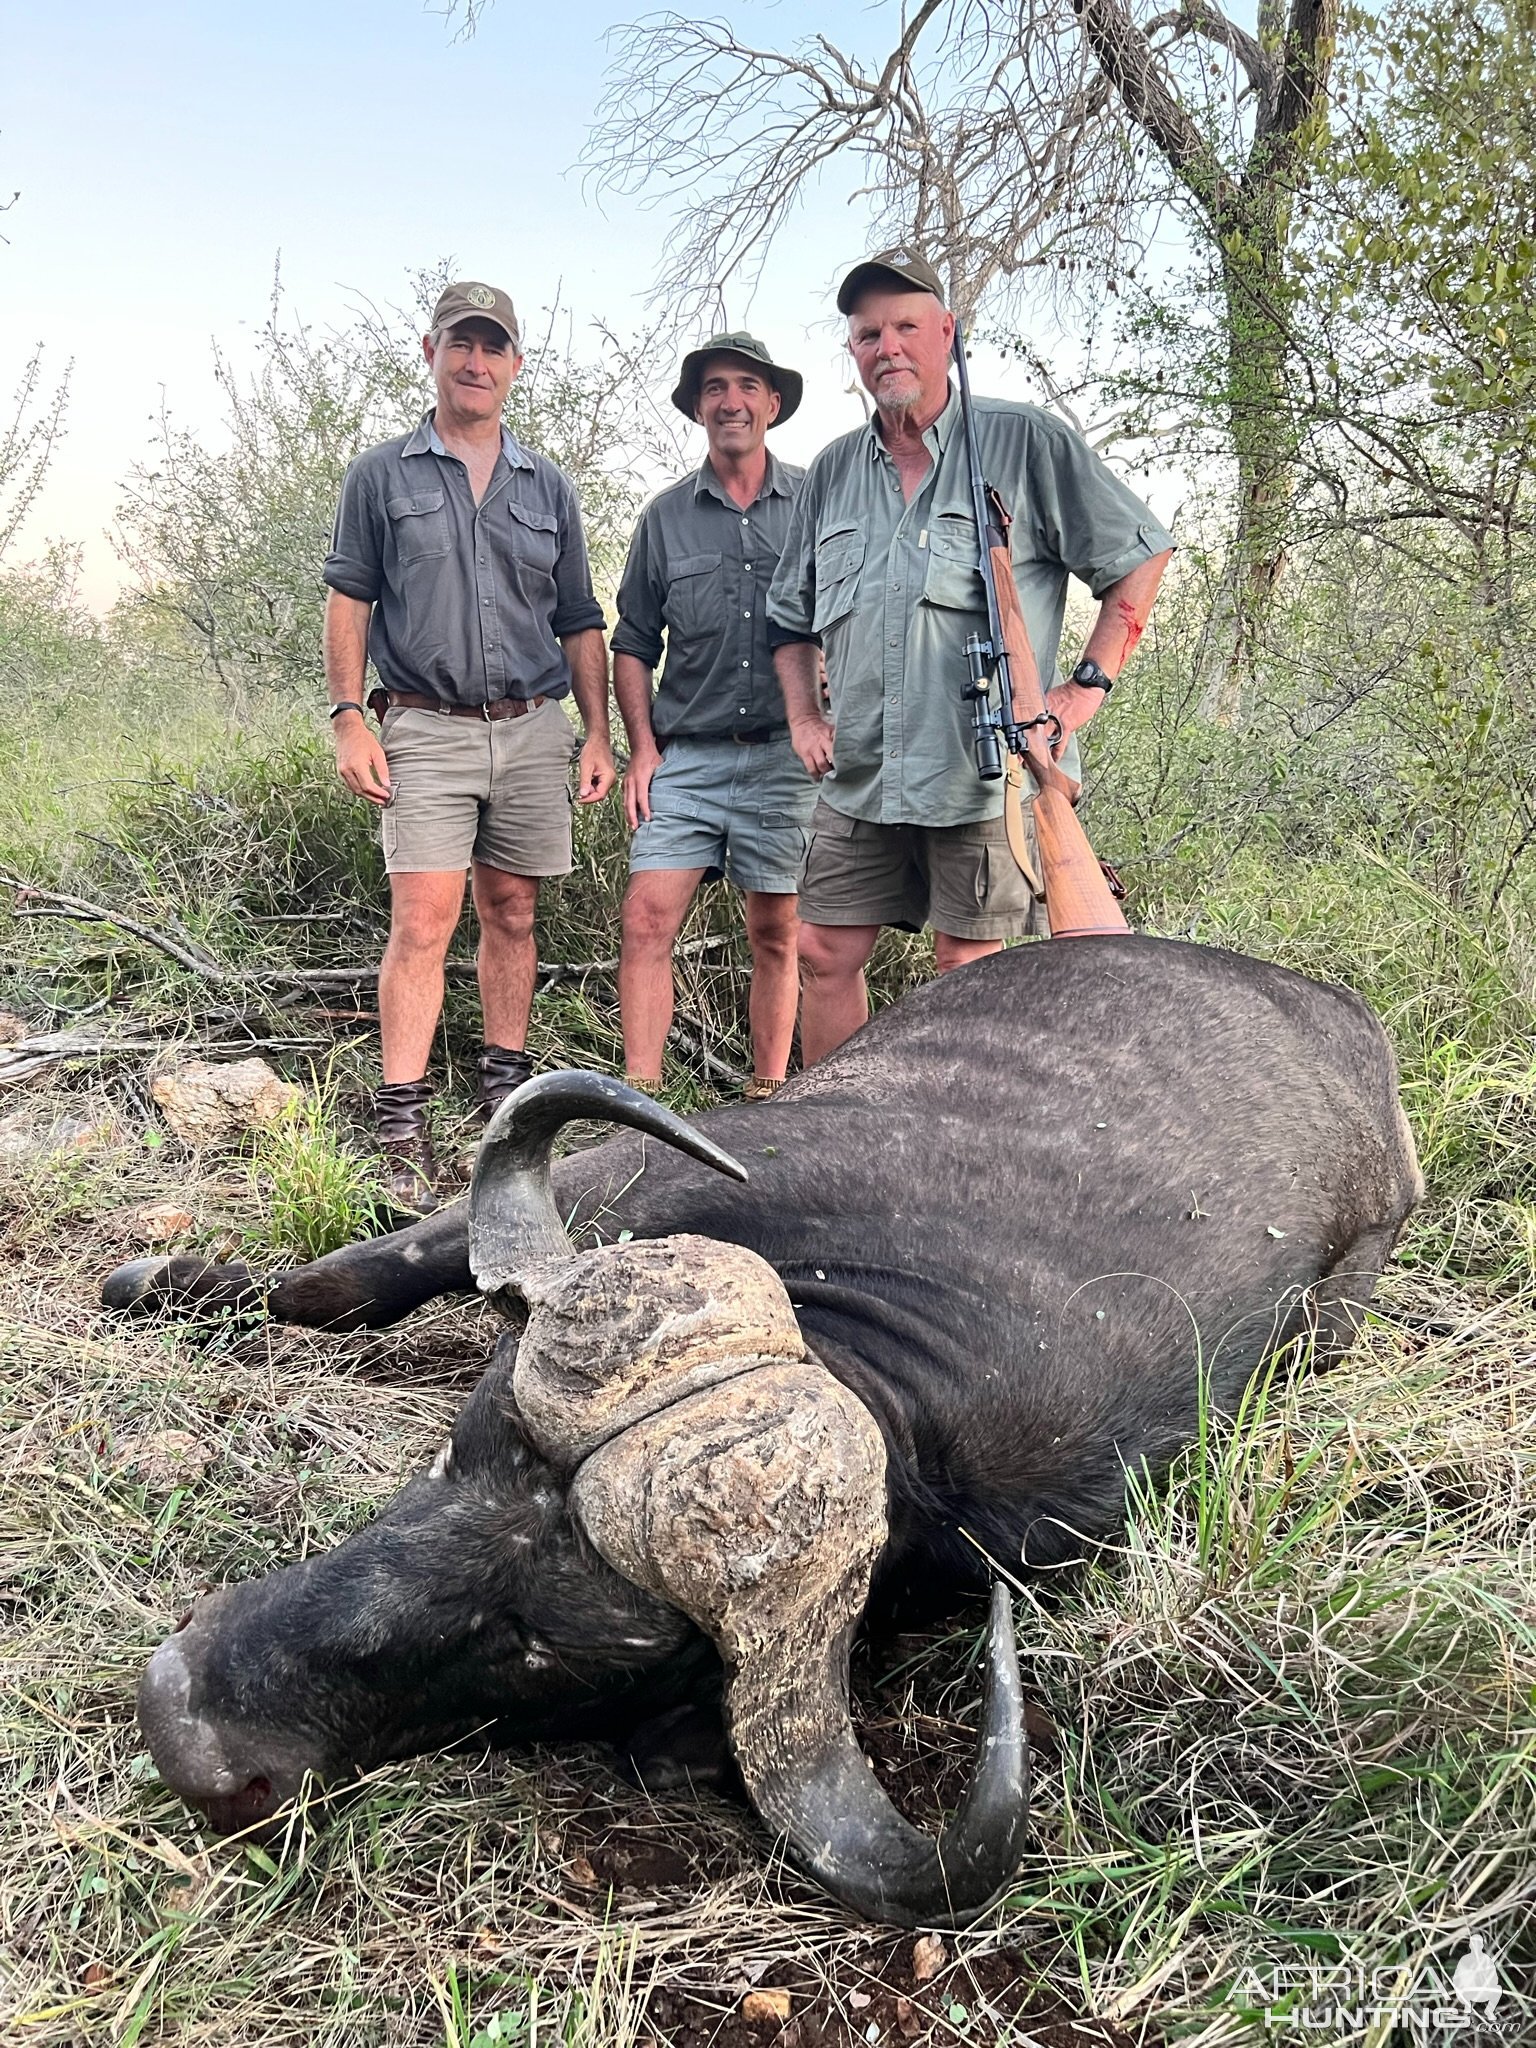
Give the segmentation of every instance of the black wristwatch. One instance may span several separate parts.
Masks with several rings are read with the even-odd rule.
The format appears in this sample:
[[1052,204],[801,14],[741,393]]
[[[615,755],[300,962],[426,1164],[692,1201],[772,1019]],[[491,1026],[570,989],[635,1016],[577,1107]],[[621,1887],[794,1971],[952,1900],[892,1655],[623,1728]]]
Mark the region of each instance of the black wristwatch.
[[342,712],[354,710],[362,715],[366,715],[366,709],[363,704],[354,700],[345,700],[335,704],[328,710],[328,720],[332,723]]
[[1068,679],[1071,683],[1086,687],[1099,689],[1107,696],[1113,687],[1113,680],[1094,659],[1085,657],[1075,667]]

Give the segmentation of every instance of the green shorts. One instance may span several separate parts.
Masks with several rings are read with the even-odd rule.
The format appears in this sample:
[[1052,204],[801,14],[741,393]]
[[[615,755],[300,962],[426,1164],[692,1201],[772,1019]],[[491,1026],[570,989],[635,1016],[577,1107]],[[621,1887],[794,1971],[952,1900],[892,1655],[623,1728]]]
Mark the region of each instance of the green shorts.
[[387,872],[462,872],[474,861],[523,877],[561,876],[572,869],[570,764],[580,742],[560,702],[549,699],[524,716],[490,721],[452,717],[422,708],[390,707],[384,718],[381,737],[394,793],[382,813],[381,834]]
[[829,926],[879,925],[917,931],[926,923],[956,939],[991,940],[1022,935],[1031,929],[1034,898],[1009,848],[1003,817],[953,827],[935,828],[857,820],[836,811],[823,798],[813,813],[807,865],[800,892],[801,922]]
[[816,787],[792,751],[786,734],[756,743],[675,738],[667,742],[650,787],[651,818],[637,827],[631,844],[631,872],[701,869],[708,880],[724,875],[744,891],[788,895],[797,891],[805,858],[808,822],[816,801]]

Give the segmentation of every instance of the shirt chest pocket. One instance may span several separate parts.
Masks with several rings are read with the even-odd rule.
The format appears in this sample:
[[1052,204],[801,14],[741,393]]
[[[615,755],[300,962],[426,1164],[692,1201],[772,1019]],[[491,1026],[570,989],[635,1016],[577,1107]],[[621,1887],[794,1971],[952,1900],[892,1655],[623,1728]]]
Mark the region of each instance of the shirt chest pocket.
[[977,529],[974,518],[958,513],[942,513],[935,515],[928,534],[928,563],[922,594],[924,602],[948,609],[978,612],[986,610],[986,595],[979,564]]
[[399,564],[404,567],[414,562],[444,557],[450,552],[451,543],[444,493],[437,490],[395,497],[387,500],[385,510],[390,523]]
[[663,614],[669,634],[687,637],[719,632],[723,628],[725,604],[722,552],[716,550],[673,558],[668,564],[667,583]]
[[509,500],[507,507],[510,551],[518,562],[549,577],[553,577],[558,551],[558,524],[555,514],[536,507]]
[[865,554],[864,535],[858,527],[850,525],[833,529],[818,537],[815,552],[815,593],[812,630],[820,635],[847,619],[857,603]]

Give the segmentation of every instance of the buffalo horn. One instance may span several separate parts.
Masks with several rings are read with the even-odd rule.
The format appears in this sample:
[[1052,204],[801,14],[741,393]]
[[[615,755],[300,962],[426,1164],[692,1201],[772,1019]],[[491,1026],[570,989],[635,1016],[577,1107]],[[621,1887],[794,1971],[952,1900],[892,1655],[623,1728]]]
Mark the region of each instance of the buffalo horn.
[[550,1171],[552,1143],[567,1123],[579,1119],[598,1119],[629,1126],[660,1139],[739,1182],[748,1179],[745,1169],[721,1148],[656,1101],[611,1078],[578,1069],[538,1075],[514,1091],[498,1108],[480,1145],[473,1172],[469,1200],[469,1260],[480,1291],[493,1296],[516,1283],[520,1270],[540,1260],[570,1257],[572,1247],[552,1193]]
[[691,1394],[615,1436],[585,1458],[572,1480],[571,1503],[595,1547],[624,1577],[680,1607],[715,1640],[728,1669],[727,1719],[734,1752],[752,1803],[802,1867],[842,1902],[870,1918],[907,1925],[949,1924],[971,1920],[1002,1894],[1017,1868],[1028,1817],[1028,1761],[1010,1603],[1002,1587],[993,1597],[983,1722],[973,1782],[953,1821],[935,1841],[908,1824],[882,1792],[857,1744],[848,1711],[848,1653],[869,1592],[872,1565],[886,1538],[884,1442],[868,1409],[823,1367],[804,1362],[771,1364]]

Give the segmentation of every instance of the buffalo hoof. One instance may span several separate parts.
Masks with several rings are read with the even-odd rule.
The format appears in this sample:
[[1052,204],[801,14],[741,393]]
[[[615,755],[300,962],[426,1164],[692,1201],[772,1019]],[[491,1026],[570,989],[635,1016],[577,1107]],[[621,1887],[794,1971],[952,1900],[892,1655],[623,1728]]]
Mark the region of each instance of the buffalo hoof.
[[192,1257],[139,1257],[120,1266],[109,1275],[102,1287],[103,1306],[123,1312],[143,1314],[172,1310],[182,1314],[258,1309],[262,1302],[262,1290],[247,1267],[233,1262],[221,1264]]

